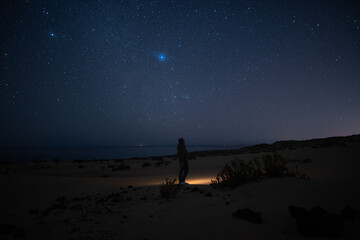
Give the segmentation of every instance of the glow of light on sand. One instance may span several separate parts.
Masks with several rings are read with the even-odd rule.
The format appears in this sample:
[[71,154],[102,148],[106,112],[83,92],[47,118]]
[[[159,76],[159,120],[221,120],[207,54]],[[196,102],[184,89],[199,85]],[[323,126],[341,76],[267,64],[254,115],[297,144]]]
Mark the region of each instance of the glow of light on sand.
[[[133,177],[125,178],[120,182],[118,183],[122,186],[126,186],[130,185],[137,186],[149,186],[160,185],[165,182],[165,179],[174,179],[177,177],[175,176],[166,176],[158,177],[151,176],[147,177]],[[186,182],[192,185],[208,185],[211,183],[211,179],[214,179],[213,175],[208,177],[198,177],[190,178],[190,177],[186,179]]]
[[206,185],[210,184],[211,182],[211,178],[196,178],[192,179],[187,179],[186,182],[190,184]]

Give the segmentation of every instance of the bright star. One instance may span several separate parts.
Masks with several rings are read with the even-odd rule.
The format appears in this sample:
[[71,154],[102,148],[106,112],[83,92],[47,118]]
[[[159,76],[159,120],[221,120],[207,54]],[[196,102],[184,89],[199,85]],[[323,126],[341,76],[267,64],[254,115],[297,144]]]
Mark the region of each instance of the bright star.
[[163,54],[159,54],[158,57],[159,61],[165,61],[166,59],[165,55]]

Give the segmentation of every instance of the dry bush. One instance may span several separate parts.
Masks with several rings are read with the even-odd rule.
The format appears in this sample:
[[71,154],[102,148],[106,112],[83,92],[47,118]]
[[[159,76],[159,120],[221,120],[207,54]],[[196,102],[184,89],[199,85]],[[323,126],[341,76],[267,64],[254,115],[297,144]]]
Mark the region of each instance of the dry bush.
[[231,160],[231,165],[226,164],[225,166],[217,176],[215,181],[211,179],[211,186],[215,188],[220,187],[230,187],[234,188],[239,185],[258,180],[262,177],[261,167],[259,161],[255,159],[251,161],[245,161],[240,159],[238,160]]
[[171,198],[175,198],[180,188],[180,185],[175,182],[178,180],[174,179],[170,179],[166,178],[165,182],[160,184],[160,194],[161,198],[169,199]]
[[277,153],[275,153],[271,155],[266,155],[262,156],[263,169],[265,177],[283,177],[287,169],[286,164],[287,164],[287,160],[281,155]]
[[227,187],[234,188],[240,185],[268,177],[295,177],[303,179],[310,179],[305,173],[298,170],[297,166],[291,168],[287,167],[288,160],[278,153],[275,153],[271,155],[265,155],[261,157],[261,163],[258,158],[248,161],[235,159],[231,161],[231,164],[226,164],[222,170],[217,175],[216,180],[212,180],[210,185],[214,188],[220,188]]

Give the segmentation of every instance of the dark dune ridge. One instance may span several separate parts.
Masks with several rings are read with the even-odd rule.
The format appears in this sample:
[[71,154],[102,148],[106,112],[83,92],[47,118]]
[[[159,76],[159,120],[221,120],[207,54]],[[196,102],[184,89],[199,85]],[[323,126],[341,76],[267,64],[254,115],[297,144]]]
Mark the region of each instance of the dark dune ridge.
[[337,137],[319,138],[307,140],[296,140],[278,141],[271,144],[258,144],[253,146],[245,147],[238,149],[221,150],[205,151],[193,152],[189,153],[191,157],[196,157],[219,156],[223,156],[243,154],[253,153],[268,152],[273,152],[286,149],[293,150],[293,149],[309,147],[314,148],[324,148],[334,146],[341,146],[346,147],[347,143],[354,142],[360,142],[360,134],[354,134],[356,135]]

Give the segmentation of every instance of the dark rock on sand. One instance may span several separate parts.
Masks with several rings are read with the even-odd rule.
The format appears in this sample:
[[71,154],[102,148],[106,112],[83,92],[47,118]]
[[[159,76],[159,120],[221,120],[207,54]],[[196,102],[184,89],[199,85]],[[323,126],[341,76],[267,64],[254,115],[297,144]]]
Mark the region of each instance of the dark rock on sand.
[[240,209],[233,213],[232,216],[234,218],[240,219],[248,221],[255,223],[261,224],[263,223],[262,221],[261,214],[260,212],[256,212],[252,210],[248,209]]
[[342,211],[342,215],[344,219],[353,220],[357,217],[358,213],[358,212],[348,206],[345,206],[343,210]]
[[197,187],[193,187],[191,190],[191,192],[199,192],[201,190]]
[[209,192],[210,193],[207,193],[206,192],[205,197],[213,197],[213,194]]
[[0,235],[6,235],[10,234],[15,231],[16,227],[15,225],[9,224],[1,224],[0,227]]
[[290,206],[288,208],[292,217],[296,218],[297,228],[298,231],[305,236],[312,237],[336,237],[341,236],[343,229],[344,225],[344,221],[341,215],[335,214],[330,213],[320,207],[314,207],[310,211],[302,207]]

